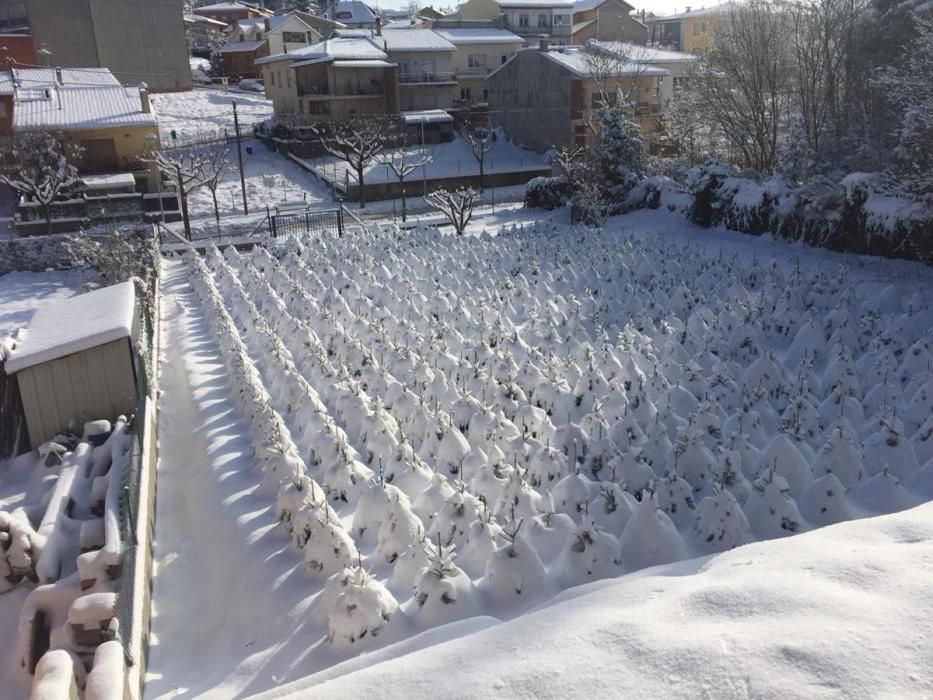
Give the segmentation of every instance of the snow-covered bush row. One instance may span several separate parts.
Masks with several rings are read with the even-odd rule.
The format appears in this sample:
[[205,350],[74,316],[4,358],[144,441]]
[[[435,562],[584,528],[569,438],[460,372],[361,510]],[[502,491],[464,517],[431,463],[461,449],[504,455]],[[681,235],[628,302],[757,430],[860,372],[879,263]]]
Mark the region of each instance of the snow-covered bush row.
[[[628,211],[641,208],[662,209],[680,214],[695,224],[705,227],[716,226],[754,235],[768,234],[835,250],[933,262],[933,209],[918,201],[887,192],[879,174],[854,173],[838,181],[823,178],[797,186],[778,174],[759,182],[741,176],[728,166],[711,157],[704,163],[688,171],[683,185],[665,176],[642,177],[628,192],[617,210]],[[528,183],[524,206],[546,209],[562,206],[565,201],[555,178],[538,178]]]
[[[298,547],[303,549],[306,568],[313,573],[326,576],[339,570],[358,555],[352,539],[324,497],[324,489],[307,475],[307,471],[282,417],[273,407],[273,400],[266,388],[256,364],[250,359],[234,320],[224,307],[224,301],[203,261],[196,254],[190,254],[189,263],[194,268],[195,292],[210,311],[209,322],[223,351],[238,408],[250,423],[252,431],[252,448],[266,490],[276,495],[277,513]],[[223,268],[222,258],[216,248],[211,250],[211,258],[216,267]],[[255,330],[260,337],[269,338],[270,334],[260,324]],[[298,409],[314,410],[309,394],[307,406],[297,405]],[[288,353],[280,345],[272,345],[272,352]],[[288,384],[282,380],[277,388],[281,389]],[[262,319],[257,316],[253,320],[261,324]]]
[[[824,179],[796,185],[777,174],[761,182],[743,178],[713,158],[687,173],[686,195],[691,204],[686,212],[691,222],[704,226],[723,226],[729,229],[751,234],[771,233],[783,238],[843,251],[933,261],[933,210],[920,202],[886,192],[878,174],[853,173],[838,182]],[[660,205],[656,199],[631,197],[629,205],[656,208]],[[668,180],[662,191],[680,189]]]
[[[531,230],[474,238],[368,230],[351,239],[324,236],[272,251],[212,253],[195,274],[237,391],[245,379],[264,416],[275,415],[295,454],[290,488],[280,500],[280,521],[302,546],[336,552],[315,611],[333,644],[344,646],[493,609],[506,616],[570,585],[867,515],[898,510],[933,497],[933,311],[928,289],[909,293],[895,284],[860,293],[844,268],[833,274],[757,260],[710,258],[662,240],[642,240],[617,232],[540,225]],[[296,529],[297,503],[306,497],[333,528]]]

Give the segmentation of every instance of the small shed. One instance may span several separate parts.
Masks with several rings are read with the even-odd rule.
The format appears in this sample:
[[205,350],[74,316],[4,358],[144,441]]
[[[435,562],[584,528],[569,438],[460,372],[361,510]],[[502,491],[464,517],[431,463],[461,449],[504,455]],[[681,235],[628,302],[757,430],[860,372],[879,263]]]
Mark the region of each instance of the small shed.
[[137,402],[136,374],[133,354],[137,320],[135,293],[133,282],[125,282],[45,305],[37,310],[6,361],[4,370],[17,379],[32,449],[59,433],[88,421],[132,414]]

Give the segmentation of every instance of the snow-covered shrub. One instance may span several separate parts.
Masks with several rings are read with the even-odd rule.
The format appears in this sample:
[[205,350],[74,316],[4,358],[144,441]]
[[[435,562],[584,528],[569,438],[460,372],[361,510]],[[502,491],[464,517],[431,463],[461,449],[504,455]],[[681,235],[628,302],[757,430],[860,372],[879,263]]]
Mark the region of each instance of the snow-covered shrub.
[[398,608],[398,602],[387,589],[361,568],[357,567],[352,572],[349,579],[342,592],[333,604],[328,616],[328,642],[337,647],[349,647],[367,638],[376,638],[389,622]]
[[475,594],[472,581],[454,562],[454,548],[425,541],[428,564],[421,572],[415,586],[414,601],[416,614],[422,625],[434,626],[472,615],[475,609]]
[[524,196],[524,206],[528,208],[535,208],[549,210],[558,209],[566,204],[569,189],[566,178],[560,177],[536,177],[529,181],[526,186]]

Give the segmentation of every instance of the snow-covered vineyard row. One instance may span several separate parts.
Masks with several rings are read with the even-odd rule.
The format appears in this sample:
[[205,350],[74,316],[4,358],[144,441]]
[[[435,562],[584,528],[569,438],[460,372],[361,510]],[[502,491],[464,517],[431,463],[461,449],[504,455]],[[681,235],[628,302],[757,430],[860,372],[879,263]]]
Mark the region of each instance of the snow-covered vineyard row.
[[905,294],[894,285],[865,301],[842,269],[835,273],[734,258],[711,258],[669,242],[541,225],[528,230],[471,238],[369,231],[351,239],[323,237],[275,250],[210,252],[206,262],[192,254],[186,261],[226,364],[228,386],[250,429],[256,476],[305,565],[316,616],[332,645],[354,649],[385,638],[485,612],[508,618],[568,586],[872,514],[895,512],[933,497],[933,310],[927,293]]

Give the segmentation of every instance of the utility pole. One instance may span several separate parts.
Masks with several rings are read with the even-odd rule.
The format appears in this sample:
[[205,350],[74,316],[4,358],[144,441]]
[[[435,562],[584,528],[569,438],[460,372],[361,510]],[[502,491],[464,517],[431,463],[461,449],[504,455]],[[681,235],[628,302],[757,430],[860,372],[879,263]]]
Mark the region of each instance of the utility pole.
[[239,168],[244,215],[248,215],[248,209],[245,185],[245,181],[240,134],[236,103],[234,99],[232,102],[235,128]]

